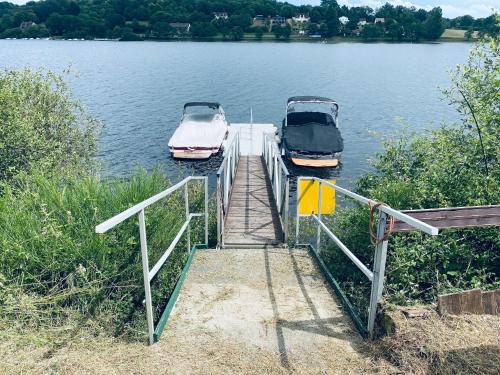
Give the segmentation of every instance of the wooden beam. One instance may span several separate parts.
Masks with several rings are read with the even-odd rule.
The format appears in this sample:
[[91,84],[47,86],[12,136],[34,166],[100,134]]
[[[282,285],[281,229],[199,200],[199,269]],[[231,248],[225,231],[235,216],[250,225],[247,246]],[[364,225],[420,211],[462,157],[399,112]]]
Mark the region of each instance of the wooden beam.
[[[433,209],[411,210],[401,211],[404,213],[425,223],[441,229],[499,226],[500,224],[500,205],[484,206]],[[393,232],[405,232],[414,230],[416,229],[407,224],[396,219],[393,228]]]

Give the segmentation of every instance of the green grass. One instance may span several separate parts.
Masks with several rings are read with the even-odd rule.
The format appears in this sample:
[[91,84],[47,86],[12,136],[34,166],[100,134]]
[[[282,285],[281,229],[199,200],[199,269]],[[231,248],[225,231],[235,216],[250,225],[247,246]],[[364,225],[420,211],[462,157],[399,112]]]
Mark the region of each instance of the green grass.
[[[445,29],[442,35],[441,34],[441,39],[452,40],[457,40],[464,41],[468,40],[465,34],[467,30],[455,29]],[[472,38],[473,40],[478,38],[478,33],[474,31]]]
[[[39,172],[19,178],[15,188],[5,185],[0,201],[0,303],[2,314],[28,324],[58,324],[68,309],[79,314],[83,318],[97,319],[103,328],[119,335],[144,331],[144,297],[140,248],[137,217],[133,217],[102,235],[95,234],[95,225],[171,186],[168,178],[158,169],[149,174],[142,170],[126,180],[114,179],[105,181],[93,176],[77,176],[48,178]],[[185,220],[184,194],[182,190],[145,209],[148,238],[150,269],[170,244]],[[180,242],[152,283],[155,320],[158,319],[174,287],[188,256],[185,234]],[[204,207],[204,190],[201,183],[191,183],[190,190],[191,212],[201,212]],[[192,243],[204,242],[202,219],[197,217],[192,226]]]

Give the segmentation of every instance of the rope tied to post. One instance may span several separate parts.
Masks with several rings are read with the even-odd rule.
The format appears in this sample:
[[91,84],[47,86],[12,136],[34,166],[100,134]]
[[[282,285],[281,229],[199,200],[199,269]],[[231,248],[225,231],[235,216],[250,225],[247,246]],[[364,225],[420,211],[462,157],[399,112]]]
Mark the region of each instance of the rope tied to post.
[[371,243],[376,246],[381,243],[388,240],[392,231],[394,227],[394,217],[389,215],[389,224],[386,223],[384,230],[384,235],[378,240],[377,235],[374,230],[374,211],[380,207],[380,206],[384,206],[388,207],[390,206],[382,202],[376,202],[369,199],[368,202],[370,209],[369,225],[370,237]]

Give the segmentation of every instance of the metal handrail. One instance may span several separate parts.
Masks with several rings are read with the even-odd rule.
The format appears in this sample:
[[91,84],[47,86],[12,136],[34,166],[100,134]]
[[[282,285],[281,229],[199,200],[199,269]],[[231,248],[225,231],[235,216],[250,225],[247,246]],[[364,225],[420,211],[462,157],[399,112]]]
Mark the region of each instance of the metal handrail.
[[[312,217],[318,225],[316,240],[316,246],[311,246],[318,257],[321,251],[321,242],[320,237],[322,231],[326,233],[342,251],[363,273],[372,283],[370,299],[368,322],[366,329],[370,336],[373,335],[377,306],[381,299],[382,295],[386,261],[388,241],[385,237],[388,216],[391,216],[425,233],[435,236],[439,234],[439,229],[385,205],[380,205],[379,202],[374,201],[341,187],[334,183],[315,177],[299,177],[297,183],[298,188],[297,195],[296,229],[295,240],[297,245],[299,243],[300,223],[300,217]],[[373,265],[373,270],[368,269],[354,254],[326,225],[322,220],[321,208],[322,206],[322,189],[323,185],[331,187],[337,192],[364,204],[370,205],[377,208],[380,213],[378,220],[376,237],[377,241]],[[319,185],[319,194],[317,214],[299,214],[300,198],[300,191],[299,189],[301,180],[312,181],[318,181]]]
[[[192,218],[204,216],[205,220],[205,244],[208,245],[208,178],[200,176],[190,176],[160,193],[153,196],[116,215],[100,224],[95,227],[95,231],[100,234],[104,233],[136,214],[138,213],[141,250],[145,296],[146,302],[146,311],[148,326],[148,333],[150,345],[154,343],[154,337],[155,327],[154,327],[151,291],[151,282],[172,252],[184,233],[187,231],[187,246],[188,252],[191,252],[191,241],[190,226]],[[150,271],[149,264],[145,220],[145,209],[151,205],[168,196],[184,186],[184,194],[186,219],[173,241]],[[189,204],[188,183],[195,180],[200,180],[204,181],[205,199],[204,213],[190,213]]]
[[238,131],[224,153],[224,157],[220,167],[217,172],[217,241],[218,247],[223,247],[223,239],[225,219],[228,211],[230,194],[231,193],[234,180],[240,157],[240,133]]
[[280,151],[273,135],[267,134],[263,134],[263,148],[262,155],[266,164],[268,173],[270,178],[274,197],[278,211],[284,236],[284,241],[286,244],[288,240],[289,206],[289,191],[290,175],[288,170],[282,159]]

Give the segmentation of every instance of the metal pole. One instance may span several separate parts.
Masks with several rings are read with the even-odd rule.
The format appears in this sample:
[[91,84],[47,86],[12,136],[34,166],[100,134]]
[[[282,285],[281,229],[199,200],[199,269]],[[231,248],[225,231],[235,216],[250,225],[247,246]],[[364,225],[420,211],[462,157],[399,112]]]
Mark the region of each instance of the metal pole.
[[274,153],[274,149],[273,152],[274,164],[273,171],[274,181],[275,197],[278,208],[278,211],[280,206],[279,203],[279,187],[278,182],[279,184],[279,179],[278,174],[279,176],[278,163],[277,157]]
[[321,233],[321,227],[319,223],[321,220],[322,196],[322,183],[323,182],[319,181],[319,185],[318,192],[319,193],[318,200],[318,212],[317,214],[319,222],[318,223],[317,233],[316,244],[316,249],[318,254],[320,253]]
[[205,244],[208,248],[208,217],[209,219],[208,210],[208,177],[204,177],[205,191]]
[[[372,339],[373,335],[378,304],[382,296],[387,253],[388,241],[382,241],[376,245],[374,257],[373,278],[371,291],[368,324],[368,333]],[[382,211],[378,211],[380,213],[377,226],[377,242],[383,239],[385,231],[387,219],[387,214]]]
[[146,313],[147,317],[148,331],[149,341],[150,345],[154,344],[154,326],[152,309],[152,305],[151,292],[149,280],[149,268],[148,255],[146,233],[144,209],[138,213],[139,219],[140,240],[141,246],[141,252],[143,271],[144,286],[146,306]]
[[221,179],[219,175],[217,177],[217,185],[216,189],[217,199],[217,246],[221,248],[221,212],[222,198],[221,183]]
[[[189,204],[189,198],[188,187],[188,183],[186,183],[184,188],[185,202],[186,221],[189,221],[189,211],[190,211]],[[189,254],[191,250],[191,246],[190,227],[190,222],[189,222],[187,232],[187,250]]]
[[299,212],[300,194],[300,183],[302,179],[300,176],[298,179],[297,177],[297,188],[296,207],[296,228],[295,241],[295,245],[298,245],[299,241],[299,230],[300,216]]
[[227,213],[227,208],[229,197],[229,191],[230,177],[231,169],[230,165],[231,153],[229,153],[226,165],[225,166],[225,176],[226,176],[224,180],[224,208]]
[[284,239],[286,244],[288,242],[289,220],[289,178],[288,174],[285,178],[285,197],[284,222],[284,227],[285,225],[284,232]]

